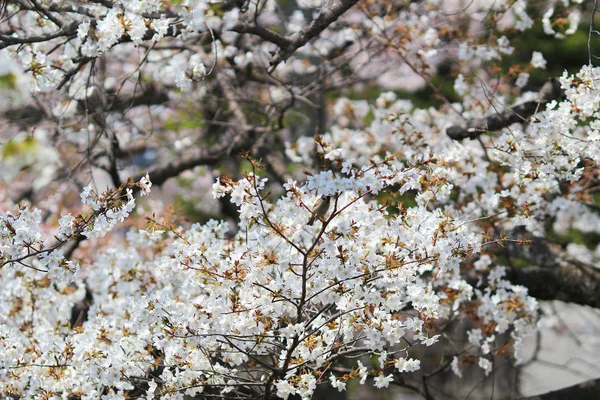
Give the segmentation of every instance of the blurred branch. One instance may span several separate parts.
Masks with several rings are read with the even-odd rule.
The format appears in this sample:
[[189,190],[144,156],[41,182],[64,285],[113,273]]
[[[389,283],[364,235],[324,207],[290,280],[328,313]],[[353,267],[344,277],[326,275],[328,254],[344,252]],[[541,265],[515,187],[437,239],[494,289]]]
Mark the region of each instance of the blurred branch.
[[245,33],[257,36],[280,47],[281,48],[285,48],[291,45],[291,40],[287,37],[280,34],[267,28],[257,25],[248,24],[239,20],[230,30],[241,34]]
[[[242,137],[238,137],[234,145],[229,141],[225,141],[209,148],[203,148],[192,150],[178,159],[163,165],[159,165],[149,169],[148,172],[151,182],[155,185],[160,186],[168,179],[176,176],[185,171],[201,165],[214,165],[218,162],[222,161],[224,157],[234,152],[241,152],[249,149],[254,142],[253,136],[249,132]],[[134,178],[135,181],[139,181],[146,173]]]
[[553,251],[555,257],[558,262],[553,267],[546,264],[522,268],[514,267],[509,270],[508,277],[512,283],[527,287],[530,295],[540,300],[556,300],[588,306],[600,309],[600,271],[592,266],[584,264],[567,256],[562,256]]
[[560,82],[556,78],[552,78],[545,83],[538,93],[538,100],[526,102],[503,111],[486,117],[467,120],[465,124],[461,125],[455,125],[447,128],[446,133],[451,139],[458,140],[462,140],[468,138],[474,139],[482,134],[500,130],[509,126],[514,123],[527,121],[529,117],[541,110],[550,101],[563,97],[564,93],[560,86]]
[[69,25],[60,29],[56,32],[43,35],[22,37],[0,33],[0,49],[3,49],[13,45],[35,43],[50,41],[50,40],[61,37],[68,37],[72,38],[76,37],[77,31],[79,23],[74,22]]
[[158,88],[154,85],[150,84],[145,87],[141,93],[120,97],[122,96],[117,96],[113,97],[109,91],[109,99],[110,105],[108,111],[122,111],[129,108],[144,105],[157,105],[166,103],[169,99],[167,90],[163,88]]
[[[141,93],[122,96],[116,96],[109,91],[107,94],[108,112],[120,112],[132,107],[141,106],[147,106],[163,104],[170,101],[166,89],[158,88],[153,85],[147,85]],[[28,104],[20,107],[7,110],[2,115],[2,117],[23,127],[33,126],[45,119],[50,117],[46,111],[41,107],[32,104]],[[86,113],[86,107],[85,100],[79,100],[77,109],[81,113]]]
[[[598,308],[600,308],[600,270],[589,264],[583,263],[569,255],[560,244],[551,242],[548,238],[529,234],[522,229],[517,228],[509,235],[515,240],[504,244],[496,250],[503,252],[508,262],[507,277],[512,283],[526,287],[530,295],[540,300],[555,300]],[[526,262],[527,266],[523,267],[512,261],[521,260]]]
[[254,155],[262,160],[268,172],[272,174],[277,181],[281,184],[286,183],[292,177],[288,170],[284,153],[282,149],[283,146],[280,140],[274,135],[264,135],[255,147]]
[[[159,165],[147,170],[153,184],[160,185],[170,178],[177,176],[182,172],[196,167],[202,165],[213,165],[223,160],[223,158],[231,155],[237,153],[250,150],[256,142],[257,134],[265,134],[270,129],[257,127],[249,124],[245,114],[235,95],[237,91],[233,85],[229,81],[227,77],[223,75],[218,81],[223,90],[223,94],[227,102],[234,123],[230,125],[231,135],[221,134],[219,143],[210,147],[197,148],[188,151],[179,158],[164,165]],[[140,175],[135,181],[138,181],[144,175]]]
[[519,398],[519,400],[596,400],[600,398],[600,379],[593,380],[589,380],[579,384],[555,391],[533,396]]
[[324,30],[337,20],[338,18],[358,2],[358,0],[341,0],[336,4],[322,9],[317,18],[313,19],[309,26],[290,36],[285,36],[265,28],[258,25],[250,25],[243,23],[238,23],[231,28],[231,30],[240,33],[247,33],[252,34],[277,45],[279,48],[270,63],[269,73],[272,73],[280,62],[284,61],[298,49],[320,34]]

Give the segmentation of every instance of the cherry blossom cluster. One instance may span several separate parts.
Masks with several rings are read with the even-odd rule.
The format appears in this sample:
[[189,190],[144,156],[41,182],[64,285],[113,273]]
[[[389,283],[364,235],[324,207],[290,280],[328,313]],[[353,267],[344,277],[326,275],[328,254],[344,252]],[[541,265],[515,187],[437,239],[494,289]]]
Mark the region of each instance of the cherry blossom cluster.
[[76,279],[80,267],[75,262],[65,259],[62,248],[65,244],[81,235],[90,238],[103,237],[118,223],[123,221],[131,212],[136,203],[133,197],[133,188],[139,189],[143,195],[149,193],[151,184],[147,176],[137,183],[129,182],[125,183],[120,188],[108,190],[101,194],[95,194],[88,185],[81,194],[81,198],[83,206],[90,206],[91,210],[75,216],[68,214],[64,215],[58,219],[58,229],[49,237],[41,233],[47,229],[42,226],[42,211],[38,209],[31,209],[27,207],[21,207],[15,212],[7,212],[0,215],[0,260],[2,269],[7,270],[20,266],[44,273],[48,276],[59,281],[66,279],[71,280]]
[[[226,68],[228,59],[241,69],[250,63],[266,68],[276,46],[283,46],[278,30],[282,25],[291,38],[302,33],[302,29],[319,16],[319,10],[325,10],[333,5],[321,2],[298,2],[300,9],[285,18],[274,0],[267,0],[254,7],[243,1],[209,2],[141,0],[120,0],[88,3],[64,2],[35,3],[31,6],[10,2],[7,11],[11,25],[10,33],[2,33],[2,38],[12,55],[20,61],[31,77],[32,89],[46,91],[74,80],[74,87],[85,85],[89,61],[111,53],[132,72],[150,57],[150,61],[142,69],[156,80],[189,91],[194,83],[202,81],[217,64]],[[388,5],[375,2],[359,6],[360,10],[350,11],[344,23],[338,26],[334,23],[315,40],[301,46],[295,54],[286,55],[289,62],[276,64],[277,73],[282,77],[313,73],[318,68],[307,60],[315,56],[325,56],[348,43],[355,43],[361,46],[371,37],[398,51],[403,59],[419,70],[430,70],[446,52],[440,50],[457,36],[462,39],[465,15],[452,9],[453,5],[437,0],[429,0],[398,8],[398,12],[379,16]],[[533,26],[533,21],[527,13],[527,0],[512,1],[504,0],[492,3],[471,4],[469,8],[471,31],[460,43],[458,55],[469,67],[510,54],[514,50],[506,36],[499,34],[495,41],[482,43],[479,20],[483,21],[486,15],[497,15],[498,31],[527,30]],[[543,8],[543,24],[546,34],[559,38],[575,33],[581,17],[580,1],[562,1],[560,12],[552,3]],[[255,49],[251,50],[239,46],[238,37],[249,32],[254,36]],[[542,54],[536,51],[532,59],[533,66],[539,68],[545,66]],[[191,43],[188,47],[169,50],[174,38]],[[364,62],[359,59],[351,67],[362,73]],[[192,43],[200,39],[210,46],[196,46]],[[255,22],[263,29],[249,29],[250,22]],[[440,14],[440,7],[449,9]]]
[[[404,89],[407,80],[400,81],[395,77],[408,75],[396,68],[400,62],[410,66],[409,82],[426,82],[415,78],[415,72],[427,77],[444,60],[457,59],[459,76],[455,87],[458,94],[467,94],[455,109],[467,118],[488,112],[488,98],[493,97],[496,106],[504,101],[503,90],[489,94],[478,79],[495,88],[514,79],[518,87],[525,87],[532,70],[547,65],[540,52],[531,54],[531,66],[510,72],[505,82],[498,82],[485,68],[514,53],[511,31],[531,29],[533,19],[527,15],[528,7],[538,8],[548,35],[560,37],[574,33],[581,13],[580,1],[561,1],[540,5],[522,0],[472,3],[466,13],[457,12],[451,3],[437,0],[403,3],[388,8],[388,2],[358,2],[320,33],[288,54],[290,43],[301,37],[309,26],[339,4],[354,1],[297,1],[299,9],[287,15],[274,0],[259,1],[255,8],[245,1],[194,1],[120,0],[96,2],[50,1],[26,5],[20,2],[10,2],[7,8],[5,29],[0,29],[0,57],[15,60],[20,66],[10,65],[10,76],[17,78],[10,95],[17,99],[29,97],[31,92],[49,106],[48,117],[58,125],[70,144],[75,143],[82,152],[88,144],[88,136],[100,135],[101,129],[93,123],[81,124],[80,108],[94,91],[122,94],[136,91],[144,83],[169,90],[170,105],[158,106],[154,114],[167,120],[191,104],[210,103],[214,92],[231,92],[241,71],[260,71],[242,90],[253,100],[260,99],[256,108],[270,116],[294,102],[312,102],[309,98],[315,87],[309,84],[317,73],[331,78],[331,85],[342,87],[347,83],[337,75],[344,63],[361,80],[381,75],[380,84]],[[121,108],[106,111],[108,126],[119,132],[119,140],[122,147],[143,140],[147,132],[156,129],[156,119],[147,118],[147,111],[134,108],[125,116],[120,114]],[[161,133],[171,141],[195,139],[193,129],[163,129]],[[483,22],[487,15],[498,15],[492,34],[486,34]],[[108,68],[104,78],[96,77],[100,57]],[[98,142],[105,146],[105,137]]]
[[[487,289],[475,289],[460,276],[463,262],[482,251],[482,238],[470,231],[468,221],[456,220],[450,212],[419,205],[391,215],[374,197],[393,186],[401,194],[419,185],[423,177],[419,172],[435,161],[426,158],[409,165],[390,158],[361,168],[346,166],[343,173],[323,172],[309,177],[305,183],[287,182],[286,195],[272,204],[265,194],[266,181],[251,173],[238,182],[222,178],[213,186],[216,196],[229,195],[241,212],[240,231],[228,239],[229,225],[214,221],[186,229],[157,224],[151,231],[129,232],[126,246],[106,250],[95,259],[87,277],[94,300],[87,321],[73,332],[67,332],[69,306],[84,295],[81,287],[50,294],[46,285],[40,288],[56,307],[50,315],[36,305],[37,289],[23,298],[16,295],[18,288],[41,279],[33,274],[16,274],[16,268],[2,271],[18,287],[6,294],[6,304],[26,301],[16,313],[15,307],[4,309],[2,346],[14,355],[2,368],[2,392],[26,396],[36,393],[78,395],[91,399],[103,392],[109,399],[127,395],[138,386],[136,378],[160,366],[160,374],[147,383],[146,394],[168,399],[217,387],[223,393],[233,390],[273,391],[283,399],[294,393],[309,399],[319,383],[329,382],[341,391],[352,378],[364,384],[369,377],[377,388],[387,387],[396,373],[409,373],[419,369],[419,361],[410,356],[413,347],[434,345],[443,333],[440,323],[454,319],[473,304],[480,304],[477,313],[489,334],[511,332],[516,343],[536,323],[536,303],[523,288],[510,285],[499,272],[490,277]],[[349,355],[377,356],[379,368],[367,368],[360,362],[343,374],[336,369],[335,359]],[[334,197],[330,212],[318,223],[308,227],[313,201],[322,194]],[[489,339],[476,356],[484,370],[491,368]],[[47,333],[42,343],[31,341],[35,336],[20,335],[18,327],[29,324],[34,331]],[[84,203],[101,210],[104,199],[83,193]],[[24,348],[30,349],[25,356],[15,356]],[[31,324],[31,310],[36,314],[36,324]]]
[[[596,215],[593,209],[590,188],[597,178],[598,150],[598,129],[596,121],[598,110],[598,69],[585,66],[576,75],[564,75],[559,79],[567,97],[553,101],[523,125],[516,124],[494,136],[482,137],[482,143],[475,140],[454,141],[445,134],[445,128],[462,121],[452,110],[418,109],[406,100],[398,100],[394,93],[383,93],[372,106],[364,101],[339,100],[334,109],[343,126],[335,126],[316,143],[309,138],[303,138],[288,146],[287,154],[296,162],[308,162],[316,152],[329,160],[338,160],[346,165],[360,165],[372,160],[378,161],[393,156],[396,160],[414,162],[427,153],[432,161],[414,173],[420,175],[413,187],[417,192],[415,200],[418,204],[438,207],[451,204],[452,211],[468,220],[503,215],[499,220],[506,229],[517,226],[526,226],[531,232],[540,233],[549,214],[555,218],[554,230],[564,232],[569,225],[586,232],[597,231]],[[369,112],[375,117],[368,126],[360,128]]]
[[[155,117],[181,154],[197,142],[165,124],[180,104],[211,104],[212,86],[227,99],[226,113],[243,114],[234,92],[246,79],[251,87],[240,99],[266,99],[260,120],[298,101],[309,104],[318,84],[311,83],[320,72],[339,88],[337,51],[351,49],[347,68],[360,79],[368,79],[378,61],[402,62],[425,83],[445,57],[457,60],[454,90],[461,101],[423,109],[387,91],[372,102],[339,98],[332,107],[336,123],[319,137],[302,137],[287,144],[287,157],[308,171],[278,187],[262,175],[258,162],[239,181],[222,176],[212,186],[213,197],[232,202],[239,214],[239,224],[215,221],[183,226],[149,217],[150,228],[108,235],[133,212],[136,192],[149,193],[151,176],[100,193],[86,185],[80,197],[86,211],[48,219],[41,210],[23,206],[0,213],[0,396],[97,399],[149,398],[180,399],[202,393],[311,398],[319,384],[327,384],[343,392],[353,382],[386,388],[400,377],[420,371],[419,350],[440,342],[453,344],[442,362],[459,376],[475,366],[490,375],[499,355],[523,363],[523,339],[535,329],[539,306],[524,287],[510,283],[503,248],[526,249],[528,238],[569,231],[599,232],[600,222],[593,200],[600,174],[599,69],[588,66],[559,78],[566,97],[554,100],[529,119],[475,139],[452,140],[445,129],[537,98],[534,92],[525,92],[532,70],[549,68],[541,51],[528,55],[529,65],[512,69],[501,79],[490,70],[516,51],[509,37],[534,26],[525,0],[474,3],[468,14],[449,12],[446,2],[431,0],[397,6],[388,2],[360,2],[310,40],[300,41],[310,26],[337,6],[353,2],[297,1],[300,9],[283,18],[276,2],[119,0],[95,2],[53,1],[9,4],[10,36],[1,27],[0,88],[9,90],[9,102],[0,99],[0,111],[18,104],[32,93],[45,92],[54,99],[49,113],[58,123],[53,140],[44,127],[20,132],[1,144],[1,178],[16,180],[27,170],[37,177],[36,188],[46,185],[58,170],[63,150],[51,146],[58,137],[82,146],[91,140],[109,149],[116,137],[122,145],[154,128],[155,119],[131,106],[127,117],[110,108],[102,93],[152,80],[152,85],[178,89],[167,96],[171,104],[158,106]],[[578,0],[544,4],[542,24],[545,33],[558,39],[575,32],[581,16]],[[571,243],[563,255],[594,267],[600,264],[600,250]],[[77,261],[67,254],[70,243],[89,239],[93,250]],[[315,202],[325,196],[332,200],[328,212],[309,225]],[[467,339],[454,341],[450,332],[455,323],[466,323]],[[215,119],[215,123],[259,133],[241,123]],[[94,76],[101,60],[108,66],[102,81]],[[79,305],[86,303],[85,318],[72,318]],[[90,120],[82,124],[76,116],[84,107]],[[328,168],[312,173],[315,159]],[[495,32],[483,32],[487,15]],[[103,110],[89,107],[96,95]]]
[[[512,240],[520,246],[528,246],[517,234],[523,228],[535,236],[544,236],[549,228],[560,235],[573,228],[583,232],[597,232],[598,220],[593,196],[598,178],[598,147],[596,122],[599,106],[598,69],[585,66],[575,75],[564,74],[559,80],[567,98],[554,100],[524,124],[515,124],[496,135],[458,142],[450,139],[445,133],[446,128],[461,121],[453,110],[419,109],[392,93],[383,93],[372,106],[364,101],[339,100],[334,109],[341,126],[335,126],[315,142],[304,137],[288,146],[288,155],[297,162],[308,162],[316,154],[331,162],[339,163],[344,171],[372,160],[376,162],[387,160],[390,166],[414,162],[413,179],[400,188],[401,195],[407,188],[417,206],[430,210],[440,210],[465,224],[468,231],[486,237],[480,256],[474,256],[473,268],[481,273],[488,271],[490,275],[481,277],[488,283],[484,290],[476,289],[477,299],[482,302],[477,312],[484,323],[473,331],[471,347],[454,359],[453,370],[460,376],[462,366],[473,363],[473,356],[481,357],[476,363],[489,374],[492,366],[486,356],[498,336],[517,319],[512,332],[515,360],[521,362],[522,335],[531,329],[518,318],[520,311],[512,315],[506,312],[514,303],[528,315],[536,308],[535,302],[522,295],[522,287],[507,285],[504,262],[495,258],[493,246]],[[598,265],[600,250],[590,249],[583,245],[570,244],[558,260],[575,260],[586,265]],[[428,163],[419,163],[427,153]],[[532,99],[528,93],[523,98]]]

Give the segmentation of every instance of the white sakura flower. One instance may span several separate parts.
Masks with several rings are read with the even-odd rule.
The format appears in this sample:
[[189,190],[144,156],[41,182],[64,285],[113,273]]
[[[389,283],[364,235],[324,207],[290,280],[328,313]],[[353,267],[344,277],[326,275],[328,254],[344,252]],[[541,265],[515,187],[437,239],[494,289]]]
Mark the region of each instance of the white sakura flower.
[[482,342],[483,337],[481,329],[473,329],[469,331],[468,332],[468,337],[469,343],[476,346],[480,346],[481,340]]
[[325,154],[324,158],[330,160],[334,161],[339,159],[343,159],[343,149],[338,148],[331,151],[326,154]]
[[492,369],[493,364],[492,363],[491,361],[483,357],[480,357],[478,365],[484,370],[486,376],[488,376]]
[[512,9],[516,18],[515,28],[518,30],[523,31],[532,27],[535,22],[529,16],[526,11],[524,7],[516,7]]
[[553,14],[554,13],[554,9],[555,8],[551,7],[543,14],[542,20],[542,24],[543,28],[545,34],[549,35],[553,35],[556,33],[552,27],[551,21],[550,18]]
[[358,367],[357,374],[361,379],[359,383],[362,384],[364,384],[365,383],[368,376],[368,372],[367,367],[364,366],[360,360],[358,362],[357,360]]
[[508,38],[505,36],[501,36],[497,41],[498,45],[498,49],[501,53],[509,55],[513,53],[514,49],[511,45],[510,47],[510,42]]
[[570,35],[574,34],[577,30],[579,23],[581,19],[581,11],[578,9],[574,9],[569,13],[568,17],[569,23],[569,27],[565,32],[566,35]]
[[458,95],[463,96],[467,93],[468,89],[468,85],[465,82],[463,74],[459,74],[456,79],[454,85],[454,89]]
[[73,224],[75,218],[70,214],[66,214],[59,219],[60,232],[57,234],[58,240],[65,240],[74,233]]
[[148,29],[145,20],[141,17],[137,15],[130,13],[125,13],[125,17],[126,22],[127,32],[133,42],[137,44],[141,42],[146,33]]
[[170,21],[169,19],[164,18],[159,20],[156,19],[152,20],[151,26],[155,32],[155,34],[152,39],[153,41],[157,41],[159,40],[167,34]]
[[409,330],[411,330],[417,332],[421,332],[423,323],[423,321],[418,319],[419,318],[408,318],[404,323],[405,327]]
[[310,399],[312,396],[316,387],[316,379],[314,375],[310,373],[301,375],[299,387],[295,392],[300,395],[303,399]]
[[394,365],[396,369],[400,372],[412,372],[416,371],[420,369],[420,361],[421,360],[400,358],[396,360]]
[[323,6],[324,1],[322,0],[298,0],[297,3],[300,8],[305,8],[303,9],[310,8],[318,8],[322,6]]
[[180,71],[177,75],[175,79],[175,82],[177,86],[182,92],[187,93],[191,91],[192,87],[192,80],[186,75],[185,71]]
[[484,254],[480,256],[479,260],[478,260],[473,264],[475,268],[477,271],[481,271],[485,270],[492,264],[492,260],[490,256],[486,254]]
[[349,175],[353,175],[352,163],[351,163],[348,161],[344,161],[342,164],[342,170],[341,172]]
[[374,386],[379,389],[382,388],[387,388],[394,378],[393,379],[393,374],[387,375],[389,376],[380,375],[374,378]]
[[385,351],[382,351],[379,357],[380,370],[385,368],[385,364],[387,360],[387,351],[383,350]]
[[380,95],[376,100],[376,106],[379,108],[383,108],[388,107],[397,100],[397,95],[393,92],[389,91],[391,92],[385,92]]
[[85,21],[81,23],[80,23],[77,30],[77,37],[81,40],[85,39],[88,35],[89,29],[90,29],[90,25],[89,21]]
[[534,51],[532,54],[531,64],[534,68],[545,69],[546,69],[546,65],[547,63],[543,56],[544,55],[540,52]]
[[83,191],[81,192],[80,197],[81,201],[84,206],[88,204],[88,200],[90,199],[90,196],[92,188],[91,185],[87,185],[89,186],[84,187]]
[[426,339],[422,341],[422,344],[425,344],[426,346],[430,346],[438,342],[440,335],[435,335],[430,338]]
[[147,172],[146,175],[140,179],[138,183],[141,189],[141,194],[143,195],[147,195],[150,193],[152,184],[149,178],[149,174]]
[[488,279],[490,283],[490,284],[495,286],[499,284],[499,283],[506,274],[506,267],[502,266],[498,266],[493,269],[492,269],[488,275]]
[[517,87],[522,88],[528,83],[529,78],[529,74],[525,72],[520,72],[515,83]]
[[191,76],[193,80],[201,80],[205,78],[207,74],[207,70],[205,64],[201,60],[201,54],[194,54],[189,61],[189,67],[191,71]]
[[459,366],[459,358],[455,356],[452,361],[451,364],[451,368],[455,375],[459,376],[458,377],[462,378],[462,372]]
[[289,97],[289,92],[286,90],[282,88],[278,87],[274,87],[269,89],[269,92],[271,99],[274,103],[278,103],[283,101],[284,100]]
[[485,355],[489,354],[491,350],[490,343],[487,341],[485,341],[481,346],[481,351],[483,355]]
[[297,181],[293,180],[291,178],[283,185],[286,191],[296,191],[297,189]]
[[429,47],[433,47],[439,44],[440,40],[439,37],[439,33],[436,29],[432,28],[428,28],[426,32],[421,36],[421,39],[424,45]]
[[330,377],[331,386],[341,392],[345,390],[346,390],[346,382],[341,381],[337,379],[337,377],[333,374],[331,374]]

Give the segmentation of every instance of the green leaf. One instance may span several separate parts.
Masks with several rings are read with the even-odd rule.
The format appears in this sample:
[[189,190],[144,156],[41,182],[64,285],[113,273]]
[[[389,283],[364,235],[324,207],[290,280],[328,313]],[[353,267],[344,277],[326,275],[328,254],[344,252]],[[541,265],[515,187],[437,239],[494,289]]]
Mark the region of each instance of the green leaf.
[[13,89],[13,90],[17,89],[17,78],[16,74],[12,73],[9,73],[4,75],[0,75],[0,87],[5,88]]

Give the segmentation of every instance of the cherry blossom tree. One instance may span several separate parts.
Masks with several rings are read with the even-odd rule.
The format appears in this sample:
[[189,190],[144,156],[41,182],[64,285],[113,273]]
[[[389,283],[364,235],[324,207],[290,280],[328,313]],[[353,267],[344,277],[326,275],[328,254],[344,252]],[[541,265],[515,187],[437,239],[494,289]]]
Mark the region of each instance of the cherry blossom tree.
[[[4,0],[0,30],[0,175],[0,398],[80,399],[311,398],[328,389],[341,394],[363,383],[382,389],[397,385],[428,399],[445,398],[435,381],[441,375],[493,377],[507,365],[525,365],[536,358],[524,351],[526,339],[537,334],[541,311],[539,301],[556,300],[600,309],[600,242],[592,237],[600,232],[600,122],[600,69],[594,66],[596,3],[585,5],[582,1],[306,0],[279,2],[272,0],[90,0]],[[537,30],[552,44],[582,33],[579,24],[589,17],[586,62],[556,76],[543,73],[553,67],[541,48],[524,55],[519,40]],[[424,107],[410,92],[430,93]],[[584,389],[598,396],[600,385],[591,380]]]

